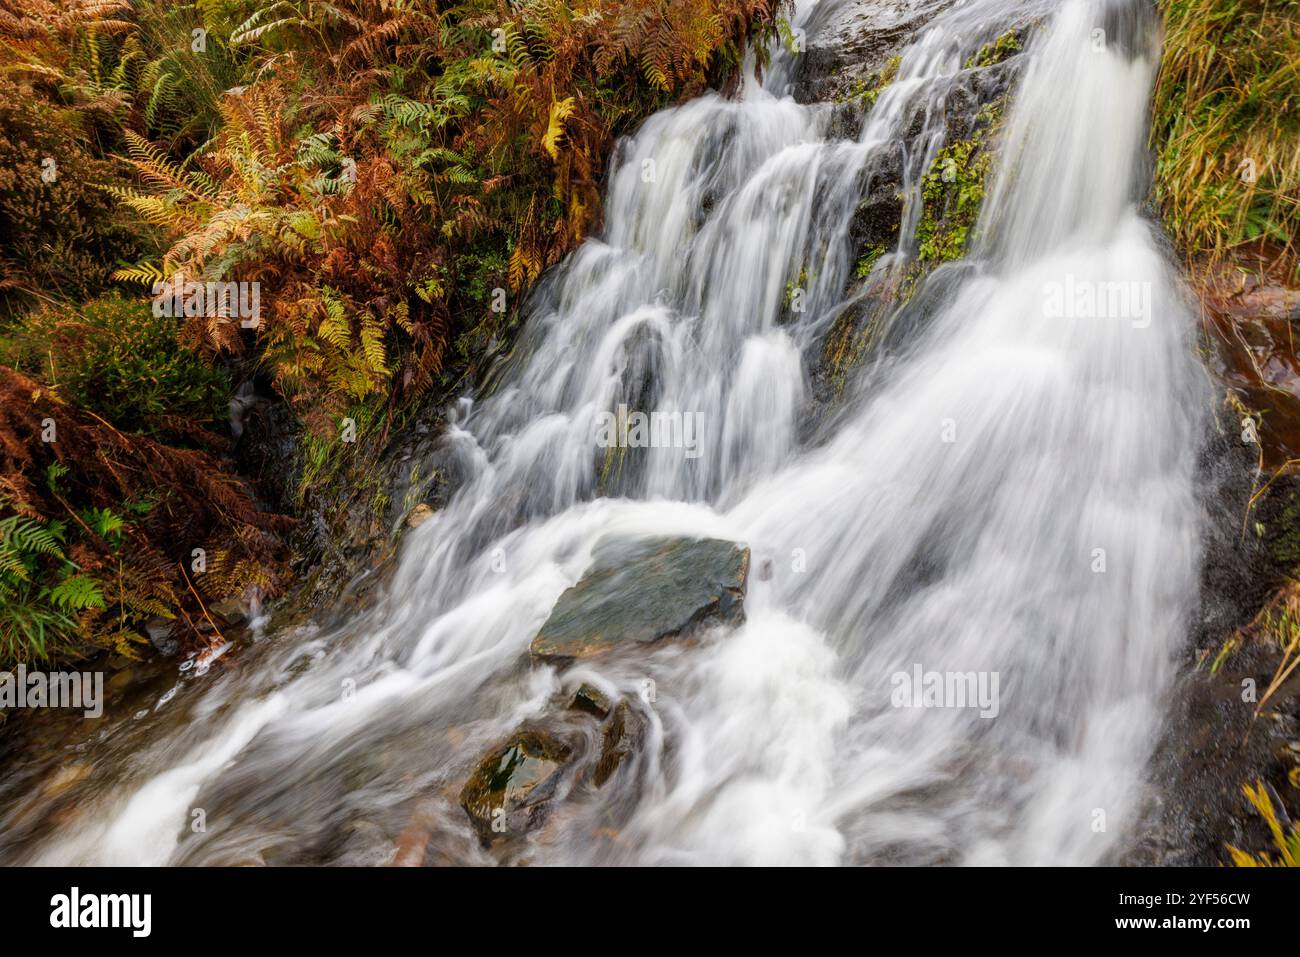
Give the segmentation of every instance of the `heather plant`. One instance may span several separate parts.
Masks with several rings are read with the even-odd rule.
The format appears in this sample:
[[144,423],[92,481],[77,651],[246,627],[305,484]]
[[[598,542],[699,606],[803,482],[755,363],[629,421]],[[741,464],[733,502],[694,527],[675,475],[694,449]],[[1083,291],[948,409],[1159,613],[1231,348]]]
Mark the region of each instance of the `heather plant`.
[[160,435],[172,432],[191,435],[195,429],[221,427],[228,412],[231,385],[225,370],[207,363],[177,340],[178,319],[156,313],[147,300],[131,300],[114,293],[90,301],[80,308],[47,306],[26,317],[10,331],[15,338],[0,344],[0,355],[8,364],[41,377],[48,387],[66,401],[94,410],[120,430]]
[[80,300],[106,288],[115,261],[120,257],[133,257],[146,247],[139,228],[98,184],[125,182],[120,164],[94,153],[88,140],[89,120],[84,113],[42,100],[30,84],[0,75],[0,272],[0,314],[15,314],[52,299]]

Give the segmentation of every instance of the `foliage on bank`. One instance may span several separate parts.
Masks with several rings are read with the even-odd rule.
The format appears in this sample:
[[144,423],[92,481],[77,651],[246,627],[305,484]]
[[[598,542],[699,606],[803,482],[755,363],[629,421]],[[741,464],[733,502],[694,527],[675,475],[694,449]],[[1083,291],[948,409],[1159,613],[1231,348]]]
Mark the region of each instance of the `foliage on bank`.
[[[143,644],[146,624],[176,618],[191,637],[213,632],[210,604],[253,588],[270,593],[282,584],[284,519],[269,515],[231,465],[232,438],[225,421],[232,386],[254,378],[290,404],[303,427],[303,475],[330,475],[340,451],[339,423],[350,418],[378,437],[415,397],[451,387],[465,367],[505,341],[527,287],[600,223],[598,181],[616,137],[656,108],[735,78],[747,52],[761,56],[775,29],[780,0],[620,0],[434,3],[396,0],[196,0],[0,0],[0,385],[6,400],[0,419],[0,618],[10,622],[0,645],[4,661],[106,647],[129,653]],[[162,283],[257,285],[258,316],[237,318],[209,307],[158,313],[147,305]],[[194,547],[212,556],[204,572],[191,574]],[[46,420],[55,423],[56,440],[41,439]]]

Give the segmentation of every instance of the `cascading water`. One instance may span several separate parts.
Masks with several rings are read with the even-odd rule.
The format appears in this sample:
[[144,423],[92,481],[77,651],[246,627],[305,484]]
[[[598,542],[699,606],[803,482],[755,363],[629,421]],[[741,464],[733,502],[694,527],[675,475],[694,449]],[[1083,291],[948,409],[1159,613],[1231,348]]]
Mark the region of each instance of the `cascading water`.
[[[895,82],[881,93],[856,140],[831,137],[829,107],[800,105],[786,94],[793,68],[779,52],[764,86],[750,78],[736,101],[709,95],[654,116],[620,148],[609,184],[604,237],[586,243],[543,281],[513,360],[485,399],[463,400],[448,437],[464,479],[449,505],[408,537],[398,571],[377,604],[335,629],[301,628],[264,639],[257,669],[216,671],[159,707],[189,709],[182,733],[150,735],[151,714],[109,729],[83,749],[96,763],[72,817],[28,833],[21,800],[5,822],[7,858],[40,863],[382,862],[417,804],[440,860],[489,863],[454,798],[470,767],[496,740],[580,681],[629,697],[649,728],[641,748],[609,788],[572,793],[524,858],[535,863],[1093,863],[1107,859],[1134,827],[1172,660],[1196,596],[1197,536],[1193,473],[1203,403],[1186,341],[1190,320],[1149,225],[1139,215],[1153,26],[1138,3],[1079,0],[1021,6],[982,0],[947,9],[903,52]],[[919,127],[904,166],[905,215],[897,250],[877,263],[867,286],[899,275],[913,258],[918,180],[943,142],[942,104],[975,47],[1011,16],[1040,15],[1013,98],[997,173],[967,262],[944,270],[941,305],[891,311],[894,347],[863,367],[840,408],[810,436],[808,366],[840,309],[850,269],[850,222],[880,153]],[[704,535],[748,543],[754,562],[743,625],[717,628],[698,643],[585,663],[564,672],[528,663],[526,649],[561,593],[584,573],[600,540],[665,534]],[[617,406],[689,414],[699,442],[600,458],[591,422]],[[896,708],[893,677],[914,669],[997,676],[996,717],[972,708]],[[1079,300],[1080,291],[1124,298],[1117,314]],[[811,30],[831,0],[798,16]],[[204,809],[206,831],[189,828],[192,808]],[[802,311],[789,310],[790,286],[798,284]]]

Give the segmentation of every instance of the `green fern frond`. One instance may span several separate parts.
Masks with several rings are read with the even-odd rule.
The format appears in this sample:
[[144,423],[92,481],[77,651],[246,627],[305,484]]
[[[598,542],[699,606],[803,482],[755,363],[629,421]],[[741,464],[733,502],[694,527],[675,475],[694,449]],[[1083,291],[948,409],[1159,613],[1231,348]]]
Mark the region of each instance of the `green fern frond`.
[[105,601],[101,586],[97,581],[83,574],[74,574],[65,578],[48,591],[48,599],[59,609],[70,612],[77,612],[89,609],[105,607]]

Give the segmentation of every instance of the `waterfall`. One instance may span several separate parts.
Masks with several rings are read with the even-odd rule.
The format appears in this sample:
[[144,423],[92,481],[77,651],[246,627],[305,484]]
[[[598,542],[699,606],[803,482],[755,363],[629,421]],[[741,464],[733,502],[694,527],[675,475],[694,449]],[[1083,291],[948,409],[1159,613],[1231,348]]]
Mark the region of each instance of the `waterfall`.
[[[366,821],[398,830],[413,801],[432,801],[433,843],[447,860],[490,863],[455,804],[456,789],[485,749],[579,681],[630,697],[649,727],[642,749],[613,786],[566,803],[526,858],[534,863],[753,864],[920,863],[1086,864],[1107,861],[1140,823],[1142,776],[1195,599],[1199,555],[1194,473],[1204,402],[1188,338],[1193,323],[1152,225],[1143,218],[1147,100],[1157,55],[1152,18],[1138,0],[968,1],[939,12],[910,45],[855,136],[834,135],[830,104],[799,104],[789,95],[797,63],[779,48],[761,83],[750,73],[736,99],[709,94],[652,116],[616,150],[607,188],[604,231],[548,273],[530,299],[523,333],[489,394],[460,400],[447,437],[463,481],[447,506],[411,534],[380,600],[335,626],[309,625],[265,637],[258,665],[187,686],[189,721],[180,733],[134,737],[132,758],[26,859],[42,863],[228,863],[301,854],[351,863],[378,862]],[[1004,140],[968,258],[931,276],[941,301],[890,307],[890,347],[862,364],[838,407],[812,428],[810,370],[851,286],[885,284],[914,264],[919,180],[944,142],[943,105],[980,42],[1026,13],[1036,17],[1005,121]],[[745,619],[692,646],[656,648],[634,660],[588,661],[565,672],[528,662],[526,649],[561,593],[580,578],[604,538],[698,534],[746,543],[754,554]],[[854,285],[850,229],[863,189],[886,151],[906,140],[903,223],[896,248]],[[661,412],[695,428],[693,439],[622,455],[593,446],[593,421],[617,408]],[[991,698],[980,707],[928,707],[899,693],[925,675],[971,675]],[[794,24],[812,31],[834,4],[801,5]],[[193,808],[204,809],[207,831],[190,829]]]

